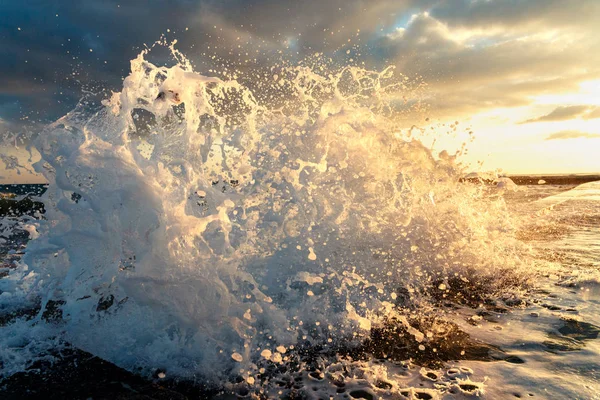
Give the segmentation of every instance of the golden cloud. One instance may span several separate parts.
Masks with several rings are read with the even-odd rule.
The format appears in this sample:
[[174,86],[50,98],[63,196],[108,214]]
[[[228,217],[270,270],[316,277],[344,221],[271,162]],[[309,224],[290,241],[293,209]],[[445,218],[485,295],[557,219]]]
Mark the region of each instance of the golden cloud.
[[600,115],[600,108],[594,106],[584,105],[575,105],[571,106],[559,106],[549,113],[540,117],[527,120],[522,122],[523,123],[543,122],[560,121],[569,120],[581,117],[588,119],[592,119],[588,117],[597,118],[594,114]]
[[544,140],[558,140],[571,139],[582,138],[593,139],[600,138],[600,133],[591,133],[574,130],[565,130],[548,135]]

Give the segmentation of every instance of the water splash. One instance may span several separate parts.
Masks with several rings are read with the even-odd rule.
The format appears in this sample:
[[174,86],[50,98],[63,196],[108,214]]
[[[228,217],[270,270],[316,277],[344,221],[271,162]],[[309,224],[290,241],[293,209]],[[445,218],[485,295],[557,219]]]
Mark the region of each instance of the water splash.
[[[166,369],[173,375],[187,377],[199,374],[213,380],[243,369],[250,371],[264,354],[279,354],[278,363],[286,360],[285,354],[275,350],[305,343],[326,345],[337,340],[360,340],[381,317],[426,300],[432,287],[444,298],[456,282],[486,281],[490,290],[502,288],[502,280],[513,276],[498,272],[515,269],[519,261],[502,198],[486,196],[479,186],[458,183],[462,171],[446,152],[437,158],[417,140],[408,140],[401,133],[407,110],[398,100],[411,85],[408,79],[389,68],[379,72],[350,67],[335,70],[304,66],[278,68],[268,73],[257,73],[250,84],[196,74],[183,55],[172,49],[177,65],[162,68],[146,61],[147,51],[133,60],[121,93],[115,93],[97,109],[82,104],[42,132],[35,144],[43,159],[35,165],[50,183],[43,197],[47,218],[37,224],[40,237],[30,244],[24,261],[38,277],[30,292],[41,297],[42,307],[60,305],[62,337],[76,346],[129,369]],[[417,342],[427,338],[402,319]]]

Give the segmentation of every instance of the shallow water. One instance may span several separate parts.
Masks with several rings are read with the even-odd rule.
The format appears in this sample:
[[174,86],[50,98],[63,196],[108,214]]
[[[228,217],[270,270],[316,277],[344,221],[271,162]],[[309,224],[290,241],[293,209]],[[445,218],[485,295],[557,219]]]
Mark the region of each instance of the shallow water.
[[[294,393],[302,393],[307,398],[408,398],[531,398],[552,399],[556,398],[595,399],[600,390],[599,377],[600,291],[598,261],[598,248],[591,238],[598,237],[598,226],[593,223],[598,215],[592,199],[598,194],[598,184],[587,184],[572,190],[567,187],[521,186],[518,191],[505,194],[513,217],[520,222],[521,235],[531,245],[532,257],[537,258],[543,267],[534,286],[520,297],[511,301],[496,301],[473,307],[456,304],[441,307],[446,321],[452,321],[462,334],[451,334],[429,343],[443,351],[457,350],[453,358],[465,360],[438,363],[435,357],[419,355],[420,349],[405,347],[411,340],[396,340],[396,345],[405,345],[404,349],[396,353],[385,354],[389,349],[385,342],[375,342],[362,357],[342,351],[321,351],[320,357],[306,357],[287,371],[272,369],[272,365],[265,360],[262,367],[271,368],[270,377],[253,383],[226,383],[225,393],[249,394],[264,392],[269,398],[277,398]],[[3,257],[7,265],[20,259],[20,251]],[[110,389],[101,381],[92,386],[97,394]],[[9,381],[8,392],[19,398],[13,382]],[[74,390],[86,380],[85,374],[76,378]],[[93,363],[92,372],[96,375],[105,368]],[[156,387],[146,394],[161,395]],[[51,366],[45,373],[53,376]],[[444,336],[438,330],[434,336]]]
[[[600,343],[598,337],[600,322],[600,248],[599,244],[600,232],[598,200],[600,193],[600,183],[591,182],[566,191],[564,187],[527,186],[509,196],[509,205],[522,225],[522,237],[532,246],[533,256],[540,260],[540,272],[533,291],[526,298],[528,307],[498,316],[498,322],[483,329],[479,337],[519,356],[526,363],[513,365],[491,364],[483,368],[484,373],[492,378],[487,388],[490,395],[505,393],[513,384],[514,391],[524,397],[526,392],[535,394],[536,398],[569,398],[592,399],[599,398],[600,388]],[[536,199],[538,193],[544,193],[544,197],[531,201],[527,199]]]

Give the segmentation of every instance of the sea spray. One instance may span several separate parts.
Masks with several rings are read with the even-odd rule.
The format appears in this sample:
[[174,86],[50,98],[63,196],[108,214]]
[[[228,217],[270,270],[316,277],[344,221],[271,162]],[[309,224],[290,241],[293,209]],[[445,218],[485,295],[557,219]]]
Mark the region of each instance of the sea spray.
[[[288,359],[275,349],[299,345],[325,346],[340,341],[360,343],[381,320],[393,312],[418,344],[428,339],[402,315],[403,310],[428,310],[431,289],[444,298],[457,282],[486,282],[486,290],[498,290],[519,271],[519,252],[502,198],[488,195],[480,186],[460,183],[461,169],[447,152],[436,158],[423,144],[402,134],[406,121],[406,105],[400,100],[410,88],[406,78],[390,69],[370,71],[354,67],[334,69],[308,65],[280,67],[245,85],[242,79],[223,79],[197,74],[182,54],[172,50],[177,62],[173,67],[159,67],[147,61],[146,51],[131,62],[131,71],[122,88],[96,108],[84,103],[42,131],[35,144],[42,157],[35,167],[50,183],[43,197],[46,219],[36,222],[39,236],[29,244],[23,265],[30,270],[27,297],[38,297],[42,311],[30,323],[46,325],[65,341],[123,367],[147,373],[159,368],[179,377],[201,376],[216,382],[241,370],[252,371],[265,354],[279,354],[278,363]],[[60,309],[60,317],[50,322],[41,316],[49,304]]]

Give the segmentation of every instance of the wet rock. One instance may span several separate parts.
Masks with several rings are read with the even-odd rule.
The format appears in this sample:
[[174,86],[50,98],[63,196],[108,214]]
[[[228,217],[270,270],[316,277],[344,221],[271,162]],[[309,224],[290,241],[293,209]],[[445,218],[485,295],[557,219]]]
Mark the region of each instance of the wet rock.
[[512,355],[503,359],[503,361],[505,361],[514,364],[521,364],[525,363],[525,361],[519,357]]
[[466,305],[473,308],[478,307],[484,300],[489,292],[490,283],[490,279],[469,279],[457,277],[449,277],[446,281],[438,280],[433,282],[430,289],[430,294],[433,299],[439,302],[451,301],[457,304]]
[[371,356],[377,358],[385,358],[392,361],[399,361],[412,358],[416,364],[429,368],[439,368],[447,361],[456,360],[496,361],[505,359],[507,356],[500,348],[472,339],[470,335],[459,329],[457,325],[441,319],[430,318],[410,321],[411,326],[421,332],[436,332],[433,336],[418,342],[408,330],[406,326],[398,321],[391,320],[380,326],[372,328],[370,337],[358,348],[348,352],[354,359],[365,359]]
[[415,392],[414,395],[416,399],[429,400],[433,399],[433,396],[430,394],[426,392]]
[[114,301],[114,297],[112,294],[105,297],[100,298],[97,305],[96,310],[98,312],[102,311],[106,311],[113,305]]
[[552,353],[563,352],[568,352],[581,350],[585,345],[581,342],[573,339],[562,337],[555,335],[550,335],[551,340],[547,340],[543,342],[543,344],[548,352]]
[[287,393],[281,396],[281,400],[305,400],[308,398],[307,397],[302,391],[298,390],[292,390]]
[[475,385],[469,384],[460,384],[459,387],[463,390],[467,392],[473,392],[480,388],[479,387]]
[[20,318],[30,319],[34,317],[39,313],[41,306],[38,304],[34,304],[29,307],[12,310],[6,310],[0,311],[0,326],[5,326],[11,323]]
[[564,325],[557,330],[559,331],[563,336],[582,341],[586,340],[597,339],[600,333],[600,327],[594,325],[586,322],[569,319],[564,320]]
[[177,400],[192,398],[204,399],[213,397],[217,392],[196,383],[169,381],[161,381],[161,385],[156,385],[153,381],[124,370],[91,354],[78,349],[68,347],[47,356],[54,356],[54,361],[44,361],[36,362],[26,371],[15,374],[0,381],[0,399],[50,399],[83,399],[92,398],[96,400],[108,399],[131,400],[153,399],[158,400],[168,399]]
[[503,300],[507,307],[516,308],[523,308],[527,306],[527,302],[525,300],[517,298],[513,298],[509,299]]
[[62,321],[63,316],[63,312],[61,306],[65,304],[65,301],[61,300],[49,300],[46,304],[44,311],[42,314],[42,319],[46,321],[46,322],[55,323]]
[[44,204],[40,202],[33,199],[28,195],[20,200],[13,200],[5,198],[0,200],[0,217],[10,216],[14,217],[26,215],[31,216],[35,216],[36,213],[45,214]]
[[377,398],[375,394],[370,390],[365,388],[365,389],[354,390],[349,393],[352,399],[360,399],[373,400]]
[[589,323],[572,319],[563,319],[563,325],[557,329],[557,332],[548,332],[548,340],[544,341],[543,343],[547,350],[551,353],[577,351],[583,349],[586,341],[597,339],[600,334],[600,327]]
[[498,323],[500,318],[502,314],[486,311],[488,310],[481,310],[477,312],[477,315],[487,322],[496,323]]
[[393,386],[390,382],[382,381],[377,381],[376,384],[377,387],[381,389],[388,390],[392,388]]
[[324,379],[324,375],[321,372],[317,371],[312,371],[314,372],[310,372],[309,375],[310,378],[315,380],[320,381]]
[[563,309],[561,307],[549,304],[542,304],[542,307],[547,308],[549,310],[554,311],[558,311]]

